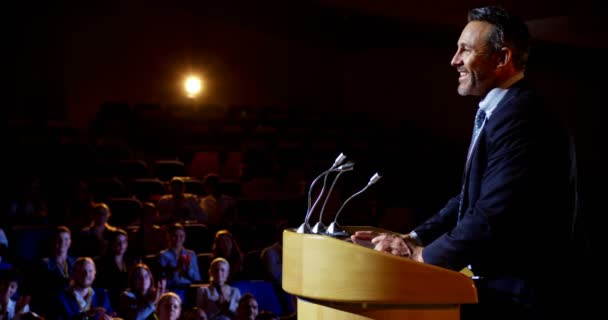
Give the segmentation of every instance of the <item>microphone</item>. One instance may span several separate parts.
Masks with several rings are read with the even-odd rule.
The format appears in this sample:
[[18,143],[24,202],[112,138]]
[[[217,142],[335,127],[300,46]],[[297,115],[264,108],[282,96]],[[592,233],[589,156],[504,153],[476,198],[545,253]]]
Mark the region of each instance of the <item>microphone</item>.
[[327,229],[326,234],[332,236],[348,236],[349,234],[341,228],[337,222],[340,213],[347,203],[356,196],[368,189],[371,185],[376,183],[382,177],[376,172],[370,179],[366,186],[348,198],[342,205],[337,212],[333,221]]
[[325,177],[323,187],[319,195],[319,198],[323,194],[327,178],[327,175],[337,167],[343,163],[346,157],[343,153],[340,153],[330,168],[322,173],[314,179],[309,188],[308,201],[308,208],[306,214],[305,219],[303,223],[297,230],[298,233],[311,233],[311,228],[309,224],[309,221],[312,210],[311,205],[312,191],[315,184],[321,177]]
[[318,222],[312,229],[312,233],[325,233],[327,227],[322,223],[324,210],[334,187],[341,174],[345,172],[354,170],[354,162],[347,162],[346,164],[342,165],[334,170],[339,171],[339,172],[335,177],[331,185],[322,207],[321,208]]

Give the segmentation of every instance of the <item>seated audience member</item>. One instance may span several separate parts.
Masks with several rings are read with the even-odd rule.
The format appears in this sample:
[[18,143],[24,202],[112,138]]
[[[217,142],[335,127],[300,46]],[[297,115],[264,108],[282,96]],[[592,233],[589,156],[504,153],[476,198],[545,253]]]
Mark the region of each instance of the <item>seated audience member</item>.
[[253,294],[249,293],[245,293],[239,301],[236,314],[235,320],[256,320],[258,313],[258,303]]
[[18,270],[13,268],[0,271],[0,320],[19,320],[21,315],[30,311],[29,304],[30,297],[26,295],[20,295],[17,300],[11,298],[17,293],[19,286],[19,282],[20,282]]
[[256,320],[280,320],[280,317],[273,312],[271,311],[265,310],[263,310],[259,312],[255,319]]
[[142,257],[153,254],[158,254],[159,252],[167,247],[167,243],[166,230],[158,225],[159,218],[158,211],[155,204],[151,202],[144,202],[141,213],[142,213],[135,235],[133,250],[135,256]]
[[55,319],[81,319],[85,318],[99,320],[112,320],[113,311],[107,291],[101,288],[92,287],[96,276],[96,267],[92,258],[88,257],[79,257],[74,264],[72,276],[70,280],[70,286],[61,293],[59,295],[55,305],[53,316],[48,318]]
[[15,186],[21,190],[18,190],[15,198],[11,199],[7,214],[6,220],[12,225],[33,225],[31,224],[45,225],[49,223],[48,199],[45,193],[43,180],[36,176],[31,176],[23,180],[19,181],[20,185]]
[[159,301],[160,297],[166,292],[166,280],[162,280],[155,283],[152,272],[148,266],[144,264],[137,264],[130,269],[128,285],[127,289],[121,293],[118,305],[118,314],[125,320],[150,320],[155,319],[154,314],[156,310],[156,305]]
[[158,200],[157,207],[159,212],[160,220],[166,222],[182,222],[180,223],[190,222],[207,223],[207,217],[199,206],[198,199],[195,195],[189,193],[185,193],[185,184],[182,178],[174,177],[170,183],[170,188],[171,194],[164,195]]
[[236,239],[229,231],[224,229],[216,232],[212,246],[212,259],[219,257],[225,258],[230,263],[230,270],[229,281],[238,280],[243,271],[244,263],[244,256]]
[[22,313],[19,318],[19,320],[44,320],[46,319],[42,316],[34,312],[30,311],[28,312]]
[[157,305],[155,315],[158,320],[176,320],[180,318],[182,306],[182,301],[179,295],[173,292],[167,292],[161,296]]
[[36,291],[33,291],[34,295],[33,299],[34,309],[44,314],[48,312],[50,307],[49,303],[53,301],[64,289],[68,287],[74,264],[76,259],[69,254],[69,250],[72,242],[70,229],[65,226],[59,226],[55,228],[53,238],[50,247],[49,255],[41,260],[40,265],[37,271],[33,276],[37,285]]
[[185,301],[185,294],[189,285],[201,281],[197,260],[197,257],[195,252],[184,247],[183,245],[186,239],[186,234],[183,225],[179,223],[175,223],[170,226],[168,232],[168,237],[169,247],[159,253],[159,267],[167,276],[167,289],[176,293]]
[[276,240],[273,244],[265,248],[261,251],[260,258],[261,265],[267,279],[271,281],[276,291],[280,301],[283,312],[290,313],[295,312],[295,297],[283,290],[282,285],[282,248],[283,232],[287,227],[287,223],[281,223],[277,229]]
[[204,310],[197,307],[193,307],[184,314],[184,320],[209,320],[205,311]]
[[109,207],[104,203],[98,203],[94,205],[91,215],[91,223],[86,227],[82,229],[76,238],[75,249],[77,255],[95,257],[103,255],[107,250],[109,241],[108,240],[113,232],[115,232],[117,228],[109,224],[108,221],[112,213]]
[[64,215],[63,220],[66,225],[72,230],[81,230],[89,224],[91,213],[95,204],[94,197],[85,178],[82,178],[74,182],[74,183],[68,191],[68,195],[63,206]]
[[13,266],[8,257],[9,253],[8,246],[9,246],[8,239],[3,229],[1,227],[0,229],[0,270],[9,269],[13,267]]
[[109,247],[105,254],[95,259],[95,263],[97,268],[97,276],[95,282],[95,286],[107,289],[113,306],[117,305],[119,296],[128,286],[128,269],[135,264],[134,259],[127,254],[128,250],[128,235],[126,231],[122,229],[116,229],[109,237]]
[[221,192],[220,185],[220,176],[214,173],[210,173],[205,176],[203,180],[203,185],[206,195],[200,199],[200,206],[208,218],[208,222],[207,224],[212,230],[216,230],[228,227],[234,224],[236,217],[236,211],[237,203],[236,199]]
[[196,306],[204,310],[210,320],[220,320],[233,319],[236,314],[238,304],[241,298],[241,294],[239,289],[231,286],[226,283],[230,271],[230,264],[225,258],[217,257],[211,263],[209,269],[209,274],[210,284],[198,288],[196,296]]

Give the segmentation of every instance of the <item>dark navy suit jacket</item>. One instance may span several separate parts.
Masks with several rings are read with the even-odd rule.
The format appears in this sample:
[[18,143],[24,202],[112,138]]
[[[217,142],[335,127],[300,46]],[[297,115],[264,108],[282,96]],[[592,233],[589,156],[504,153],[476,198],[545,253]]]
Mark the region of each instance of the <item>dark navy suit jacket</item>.
[[[57,297],[54,319],[63,320],[76,320],[85,318],[84,313],[80,311],[80,308],[76,299],[70,289],[68,287]],[[102,307],[106,310],[106,314],[112,315],[113,311],[107,291],[102,288],[92,288],[94,292],[91,303],[91,308]]]
[[[552,116],[552,110],[546,109],[541,99],[522,80],[512,86],[485,123],[471,156],[469,169],[465,171],[463,179],[464,186],[463,193],[449,200],[443,209],[415,229],[424,246],[423,256],[424,262],[454,270],[460,270],[470,264],[475,274],[486,279],[496,279],[496,289],[515,296],[529,295],[532,290],[558,280],[551,277],[552,270],[561,270],[560,262],[564,260],[569,237],[574,204],[571,161],[572,151],[569,137],[561,122]],[[462,219],[457,221],[459,201],[462,201]]]

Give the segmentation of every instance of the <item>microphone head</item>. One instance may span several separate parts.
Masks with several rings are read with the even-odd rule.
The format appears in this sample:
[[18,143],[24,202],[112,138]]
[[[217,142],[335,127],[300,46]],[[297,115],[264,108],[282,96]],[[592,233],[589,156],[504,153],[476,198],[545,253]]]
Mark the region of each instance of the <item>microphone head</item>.
[[297,230],[296,232],[299,233],[303,233],[308,234],[312,233],[312,231],[310,225],[306,222],[304,222]]
[[334,170],[343,172],[350,171],[354,170],[354,162],[352,162],[350,161],[346,163],[337,167],[337,168]]
[[312,229],[312,233],[319,234],[323,234],[325,233],[327,228],[326,227],[321,221],[319,221],[314,225]]
[[342,153],[340,153],[337,158],[336,158],[332,167],[333,168],[334,168],[342,164],[346,158],[346,156]]
[[326,231],[325,234],[329,236],[336,237],[348,237],[349,235],[346,231],[342,229],[336,221],[334,221],[328,226]]
[[381,176],[377,173],[375,173],[370,179],[368,183],[368,185],[370,185],[375,183],[383,176]]

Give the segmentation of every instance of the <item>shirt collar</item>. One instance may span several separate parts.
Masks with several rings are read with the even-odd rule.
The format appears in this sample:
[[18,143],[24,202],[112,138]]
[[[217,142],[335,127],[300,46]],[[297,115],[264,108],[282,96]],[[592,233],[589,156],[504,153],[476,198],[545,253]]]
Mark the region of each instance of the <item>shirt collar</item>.
[[499,88],[495,88],[488,92],[488,93],[479,103],[479,108],[485,112],[487,118],[489,119],[501,100],[504,98],[509,89]]

